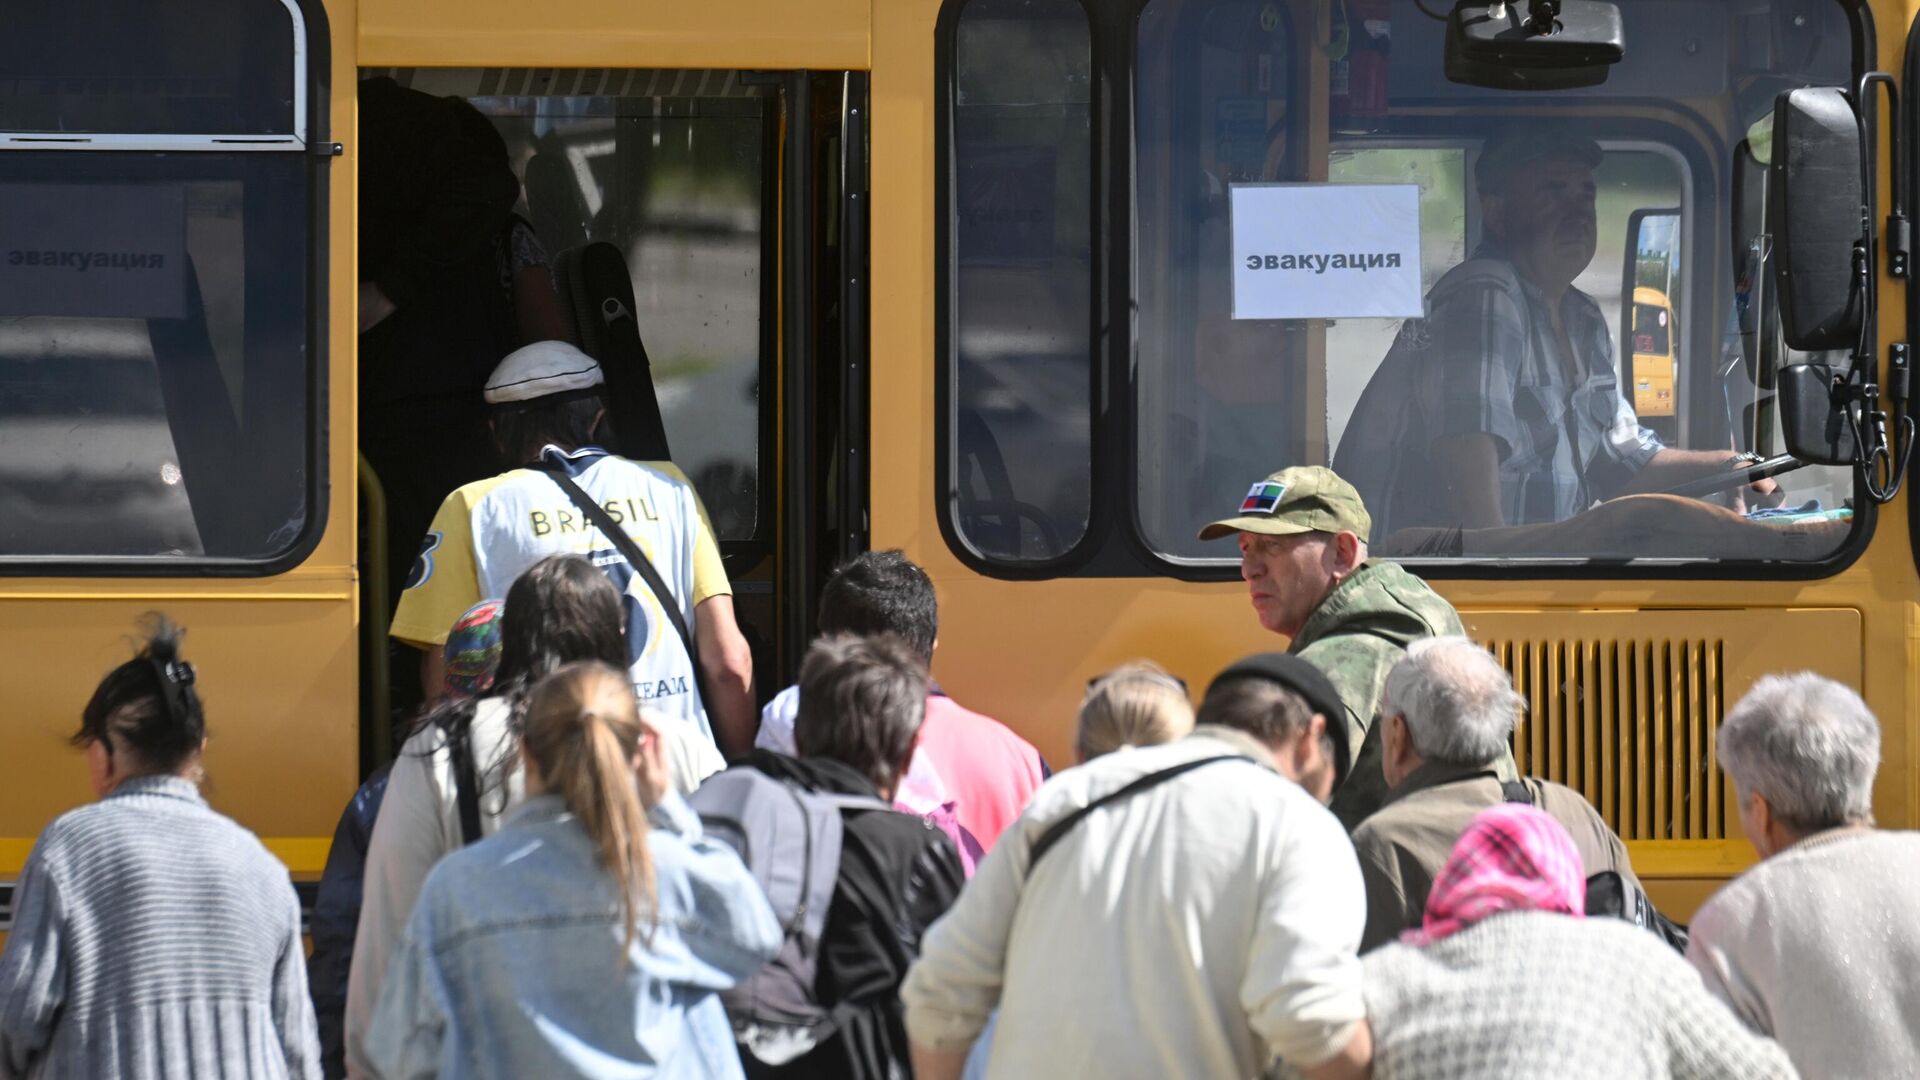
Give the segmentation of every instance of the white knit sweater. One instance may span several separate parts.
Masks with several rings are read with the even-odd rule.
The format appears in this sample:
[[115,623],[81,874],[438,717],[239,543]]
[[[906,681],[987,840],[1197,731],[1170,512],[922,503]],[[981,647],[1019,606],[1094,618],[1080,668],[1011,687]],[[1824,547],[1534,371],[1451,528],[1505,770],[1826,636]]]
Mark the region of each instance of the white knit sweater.
[[1920,891],[1920,833],[1846,829],[1817,834],[1765,860],[1726,886],[1699,911],[1692,926],[1689,956],[1709,987],[1753,1027],[1778,1039],[1804,1077],[1920,1077]]
[[306,980],[298,901],[285,867],[247,830],[209,808],[191,782],[177,777],[142,777],[123,782],[110,796],[57,818],[41,835],[20,878],[14,923],[0,965],[0,1077],[234,1080],[319,1077],[318,1044]]

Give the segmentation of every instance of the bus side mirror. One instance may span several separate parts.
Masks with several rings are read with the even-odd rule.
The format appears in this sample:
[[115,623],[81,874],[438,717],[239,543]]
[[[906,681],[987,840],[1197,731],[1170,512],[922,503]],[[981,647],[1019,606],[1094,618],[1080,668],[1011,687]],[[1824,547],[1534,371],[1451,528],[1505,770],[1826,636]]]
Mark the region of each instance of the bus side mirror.
[[1610,66],[1624,58],[1624,34],[1620,10],[1609,0],[1459,0],[1447,19],[1444,62],[1445,77],[1456,83],[1502,90],[1557,90],[1598,85],[1605,81]]
[[1768,214],[1773,223],[1773,262],[1785,339],[1789,346],[1802,351],[1853,350],[1859,346],[1868,282],[1866,255],[1867,217],[1860,120],[1843,88],[1812,87],[1787,91],[1776,98]]
[[1681,305],[1681,211],[1676,208],[1638,208],[1628,216],[1620,299],[1621,367],[1627,382],[1627,395],[1642,423],[1667,440],[1678,437],[1677,409],[1685,347],[1677,324]]
[[1797,364],[1783,367],[1777,374],[1777,397],[1781,435],[1788,453],[1807,464],[1850,465],[1856,460],[1858,449],[1848,410],[1841,390],[1845,375],[1826,364]]

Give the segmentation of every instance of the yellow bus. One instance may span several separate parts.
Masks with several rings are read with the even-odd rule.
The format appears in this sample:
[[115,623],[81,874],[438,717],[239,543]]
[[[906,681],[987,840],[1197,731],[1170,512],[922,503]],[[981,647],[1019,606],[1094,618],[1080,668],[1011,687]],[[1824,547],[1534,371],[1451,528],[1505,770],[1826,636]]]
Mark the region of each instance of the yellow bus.
[[[1443,274],[1487,251],[1490,201],[1475,172],[1488,141],[1519,130],[1569,132],[1596,145],[1590,262],[1574,282],[1611,350],[1572,407],[1526,392],[1500,407],[1551,426],[1571,407],[1619,411],[1631,362],[1636,211],[1677,209],[1683,297],[1669,443],[1767,456],[1797,515],[1750,521],[1696,493],[1607,501],[1567,522],[1375,536],[1375,549],[1430,578],[1514,673],[1532,708],[1515,739],[1522,768],[1579,787],[1622,832],[1657,899],[1679,916],[1752,859],[1711,747],[1721,712],[1764,672],[1807,667],[1860,687],[1886,728],[1875,806],[1883,824],[1920,824],[1915,557],[1906,509],[1881,502],[1908,417],[1887,369],[1911,338],[1897,231],[1855,265],[1843,230],[1768,127],[1786,92],[1827,87],[1799,110],[1826,120],[1818,165],[1860,184],[1855,117],[1870,130],[1875,230],[1912,183],[1903,119],[1861,90],[1869,71],[1905,71],[1914,4],[1891,0],[1565,1],[1578,27],[1514,52],[1479,33],[1496,13],[1466,0],[548,0],[68,0],[0,15],[0,602],[5,604],[0,879],[17,872],[38,829],[87,793],[63,740],[141,611],[162,608],[186,626],[210,712],[209,793],[308,880],[322,868],[336,816],[362,775],[387,753],[396,673],[383,631],[393,590],[385,479],[360,453],[407,419],[363,417],[361,253],[370,241],[359,89],[369,79],[472,104],[507,148],[522,215],[555,259],[573,333],[602,351],[631,326],[644,343],[667,441],[713,515],[765,695],[786,684],[810,635],[814,596],[835,561],[865,548],[898,547],[930,570],[942,597],[938,682],[1068,764],[1071,718],[1088,675],[1149,655],[1198,686],[1233,657],[1284,645],[1254,622],[1232,548],[1194,538],[1270,470],[1333,461],[1360,398]],[[594,295],[563,272],[586,247],[616,254],[631,295]],[[1837,378],[1857,402],[1883,377],[1891,420],[1853,428],[1822,396]]]
[[1635,410],[1641,418],[1675,416],[1674,390],[1679,366],[1673,346],[1679,334],[1669,299],[1661,290],[1637,285],[1633,290],[1631,372]]

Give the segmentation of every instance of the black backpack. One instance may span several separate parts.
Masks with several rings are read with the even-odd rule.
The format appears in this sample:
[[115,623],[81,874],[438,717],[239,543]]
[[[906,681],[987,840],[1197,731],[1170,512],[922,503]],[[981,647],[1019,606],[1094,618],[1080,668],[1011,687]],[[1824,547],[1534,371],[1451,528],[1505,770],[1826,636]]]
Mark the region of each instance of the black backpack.
[[[1684,956],[1688,943],[1688,929],[1659,913],[1644,891],[1613,870],[1605,870],[1589,876],[1586,883],[1585,911],[1588,915],[1619,918],[1647,930]],[[1523,780],[1503,781],[1502,788],[1506,802],[1538,806],[1533,790]]]

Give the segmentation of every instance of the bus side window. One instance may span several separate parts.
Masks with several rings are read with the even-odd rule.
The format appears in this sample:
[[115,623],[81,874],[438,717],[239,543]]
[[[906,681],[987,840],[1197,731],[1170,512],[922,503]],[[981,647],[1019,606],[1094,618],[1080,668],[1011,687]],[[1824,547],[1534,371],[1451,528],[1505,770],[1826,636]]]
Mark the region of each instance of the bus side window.
[[239,560],[262,573],[317,535],[323,476],[312,416],[319,371],[308,285],[317,270],[309,237],[319,170],[307,157],[306,22],[292,0],[209,0],[191,5],[109,0],[77,0],[10,11],[0,55],[0,237],[0,532],[0,555],[87,559],[104,556]]
[[951,246],[942,271],[950,334],[943,343],[948,383],[940,436],[951,449],[945,481],[957,495],[949,525],[976,557],[1006,563],[1046,562],[1069,553],[1087,532],[1091,497],[1091,374],[1096,361],[1092,336],[1091,153],[1092,53],[1085,11],[1073,0],[967,0],[957,18],[950,68],[952,146],[946,168]]

